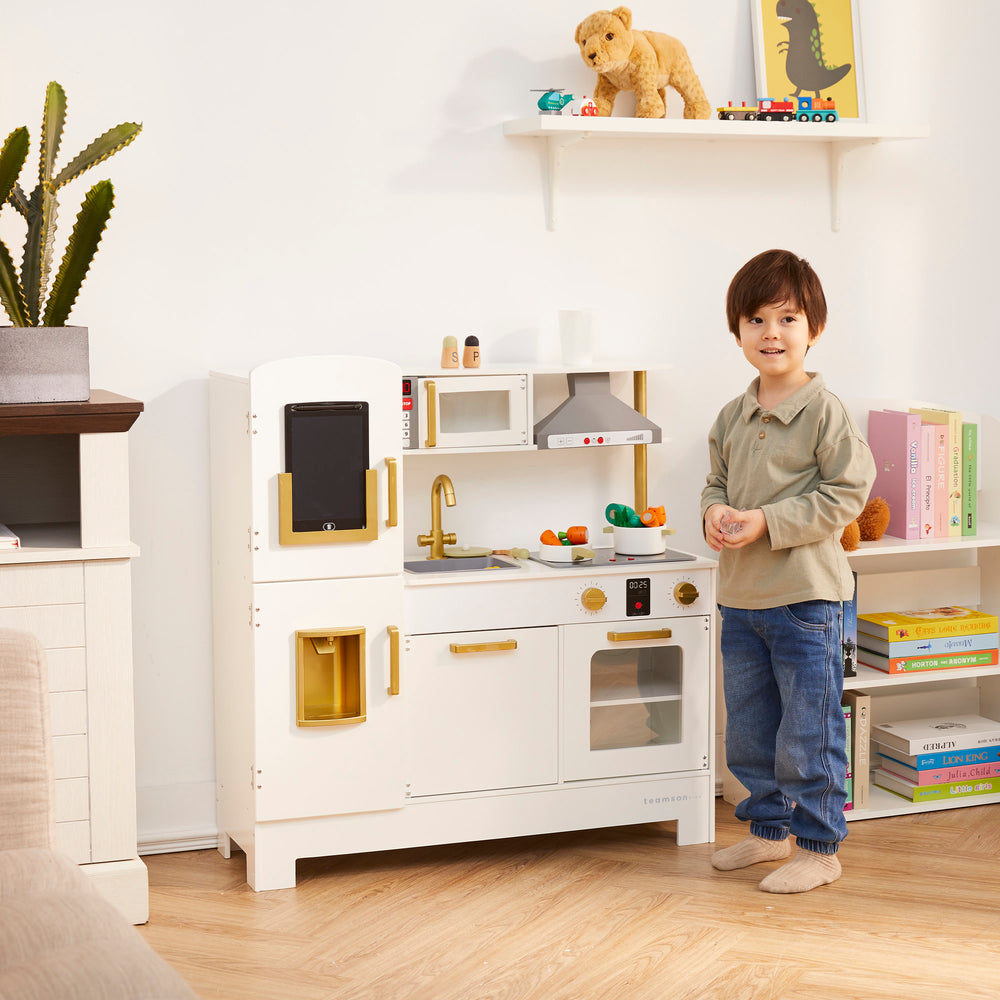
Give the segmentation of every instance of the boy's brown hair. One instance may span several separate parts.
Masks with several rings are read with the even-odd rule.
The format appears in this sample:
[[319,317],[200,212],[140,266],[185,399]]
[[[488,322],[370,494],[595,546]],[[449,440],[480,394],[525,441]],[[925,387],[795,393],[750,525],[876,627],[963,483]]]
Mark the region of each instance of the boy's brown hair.
[[820,280],[807,261],[786,250],[772,249],[759,254],[746,263],[732,279],[727,293],[726,310],[730,330],[739,341],[739,324],[741,319],[752,317],[761,307],[774,304],[787,303],[797,311],[805,313],[811,334],[818,334],[825,328],[827,317],[827,305]]

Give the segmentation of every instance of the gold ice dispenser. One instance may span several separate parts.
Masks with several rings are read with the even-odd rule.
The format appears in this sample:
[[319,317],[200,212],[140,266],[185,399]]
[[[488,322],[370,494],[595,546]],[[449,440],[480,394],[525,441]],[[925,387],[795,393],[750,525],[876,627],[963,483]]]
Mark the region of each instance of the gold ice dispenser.
[[365,628],[296,630],[297,725],[301,727],[330,726],[365,722]]

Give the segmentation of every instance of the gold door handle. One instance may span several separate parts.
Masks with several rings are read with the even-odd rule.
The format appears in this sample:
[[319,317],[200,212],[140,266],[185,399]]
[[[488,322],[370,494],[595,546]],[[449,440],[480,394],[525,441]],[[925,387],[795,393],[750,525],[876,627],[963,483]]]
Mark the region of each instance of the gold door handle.
[[503,641],[472,644],[465,644],[453,643],[448,647],[453,654],[462,654],[482,652],[513,650],[517,649],[517,644],[516,640],[507,640]]
[[399,629],[395,626],[387,626],[387,631],[389,638],[390,668],[390,683],[388,691],[390,695],[395,696],[400,694]]
[[609,631],[607,635],[608,641],[615,642],[633,641],[655,639],[668,639],[672,637],[672,631],[668,628],[646,631],[624,632]]
[[437,398],[436,383],[430,380],[425,383],[427,396],[427,438],[425,441],[425,447],[436,447],[437,443],[436,436],[437,430],[436,426],[437,422]]
[[388,506],[388,517],[386,523],[386,527],[393,527],[398,525],[398,475],[397,462],[395,458],[386,458],[387,474]]

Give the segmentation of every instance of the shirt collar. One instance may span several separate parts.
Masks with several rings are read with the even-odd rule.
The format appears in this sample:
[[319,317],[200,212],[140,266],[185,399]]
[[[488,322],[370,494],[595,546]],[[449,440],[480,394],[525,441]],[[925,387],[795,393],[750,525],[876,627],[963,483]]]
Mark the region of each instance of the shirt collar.
[[[810,381],[783,401],[769,413],[786,425],[824,389],[823,377],[818,372],[807,372]],[[748,424],[757,412],[764,412],[757,399],[760,379],[758,375],[749,386],[744,395],[742,405],[742,419]]]

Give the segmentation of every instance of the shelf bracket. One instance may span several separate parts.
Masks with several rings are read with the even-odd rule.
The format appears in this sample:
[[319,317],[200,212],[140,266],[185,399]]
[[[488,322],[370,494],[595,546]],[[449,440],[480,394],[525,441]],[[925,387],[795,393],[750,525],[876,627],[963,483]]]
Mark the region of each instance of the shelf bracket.
[[543,154],[544,158],[543,192],[547,231],[552,232],[556,231],[557,225],[556,196],[563,149],[588,137],[589,133],[585,132],[577,135],[566,136],[552,135],[545,137]]
[[840,141],[829,142],[831,224],[831,230],[839,233],[841,226],[841,204],[843,181],[845,169],[844,160],[847,153],[864,145],[873,145],[877,143],[877,138],[867,142],[863,141],[855,143]]

